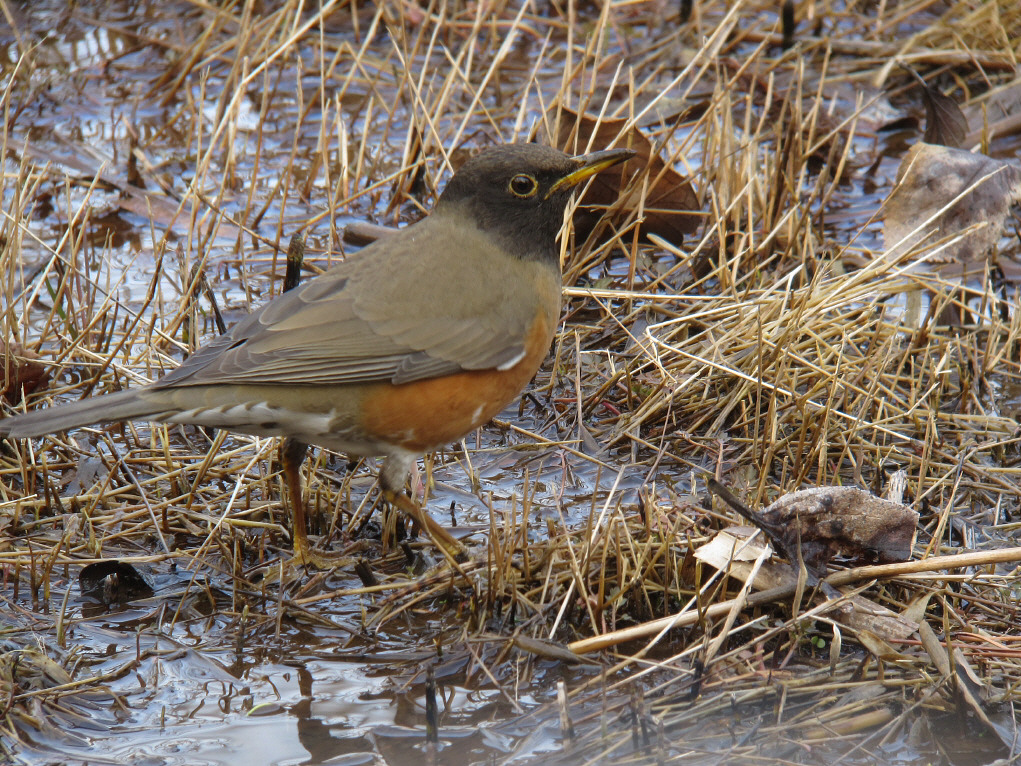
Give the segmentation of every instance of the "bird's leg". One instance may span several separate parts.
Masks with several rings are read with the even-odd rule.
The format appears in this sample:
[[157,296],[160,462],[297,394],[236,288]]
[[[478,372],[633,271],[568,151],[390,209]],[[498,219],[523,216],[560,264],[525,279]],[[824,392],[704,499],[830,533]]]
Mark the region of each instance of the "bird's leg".
[[414,521],[417,526],[425,531],[426,535],[447,555],[457,562],[463,562],[467,560],[467,549],[441,525],[437,522],[416,502],[400,491],[395,492],[391,490],[384,489],[383,494],[385,500],[399,509]]
[[308,563],[308,557],[310,552],[307,537],[307,523],[302,488],[302,480],[300,470],[307,453],[307,444],[293,438],[287,438],[281,443],[280,454],[292,519],[292,542],[296,557],[302,563]]
[[422,530],[443,553],[455,562],[465,562],[468,558],[467,548],[445,528],[431,517],[422,506],[403,492],[404,485],[408,472],[409,463],[407,457],[390,455],[386,460],[380,473],[380,482],[384,500],[397,508],[414,521],[418,528]]
[[308,445],[294,438],[286,438],[281,445],[281,459],[292,518],[292,536],[295,559],[302,565],[314,567],[318,569],[330,569],[348,561],[347,557],[332,556],[326,553],[313,551],[307,539],[307,518],[302,488],[301,467],[306,455]]

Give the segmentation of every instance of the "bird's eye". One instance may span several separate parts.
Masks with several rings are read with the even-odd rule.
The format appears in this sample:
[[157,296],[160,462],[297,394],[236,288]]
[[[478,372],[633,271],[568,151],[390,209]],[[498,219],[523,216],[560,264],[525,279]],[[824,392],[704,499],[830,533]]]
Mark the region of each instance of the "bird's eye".
[[509,191],[517,197],[526,198],[533,196],[537,191],[538,187],[538,183],[534,177],[526,174],[519,174],[512,177],[509,183]]

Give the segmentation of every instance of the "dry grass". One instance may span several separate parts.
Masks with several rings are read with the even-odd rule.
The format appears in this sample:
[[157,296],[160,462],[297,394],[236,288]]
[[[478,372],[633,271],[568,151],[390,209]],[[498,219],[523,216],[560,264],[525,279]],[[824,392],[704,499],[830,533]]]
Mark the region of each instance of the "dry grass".
[[[421,215],[466,148],[556,134],[563,107],[630,120],[694,183],[706,221],[689,241],[641,240],[635,230],[642,208],[617,215],[609,235],[565,248],[566,322],[519,418],[427,464],[426,487],[437,472],[492,509],[487,541],[462,574],[429,570],[423,554],[358,538],[376,502],[370,465],[347,471],[335,456],[317,455],[308,467],[309,502],[320,511],[321,533],[355,561],[367,556],[380,584],[360,586],[283,570],[274,563],[288,548],[274,441],[140,424],[97,428],[4,446],[0,458],[0,551],[6,608],[43,608],[82,564],[109,557],[197,575],[169,612],[186,620],[202,572],[217,584],[209,598],[249,642],[279,635],[281,620],[330,621],[314,610],[323,600],[366,599],[362,625],[336,629],[375,629],[423,607],[468,617],[441,631],[448,655],[467,657],[467,675],[512,692],[564,644],[664,616],[695,614],[685,629],[662,630],[601,655],[604,667],[568,688],[578,762],[691,759],[726,744],[734,758],[788,750],[867,730],[866,750],[904,735],[918,711],[958,711],[955,682],[915,640],[887,655],[867,637],[842,634],[829,602],[790,598],[721,620],[705,610],[735,595],[735,583],[696,564],[690,553],[730,518],[705,502],[703,478],[713,474],[755,507],[804,485],[853,484],[879,492],[894,469],[907,471],[909,500],[923,515],[917,558],[968,548],[1002,547],[1016,529],[1021,468],[1017,414],[1021,328],[1016,293],[991,279],[975,288],[972,325],[938,326],[940,302],[959,300],[946,284],[883,257],[876,237],[881,199],[895,172],[874,110],[890,93],[904,112],[912,82],[893,62],[901,59],[975,104],[1018,63],[1021,15],[1013,1],[935,4],[927,0],[869,11],[803,3],[796,49],[781,51],[777,12],[770,2],[698,6],[690,22],[662,24],[653,4],[603,4],[602,10],[506,4],[328,6],[314,13],[291,1],[269,14],[184,4],[181,16],[205,33],[184,43],[169,18],[127,31],[107,63],[141,93],[136,109],[117,112],[117,140],[98,150],[73,137],[39,141],[30,130],[46,94],[44,49],[25,47],[4,92],[3,336],[51,362],[55,381],[31,405],[139,384],[170,368],[213,331],[214,300],[231,321],[278,291],[287,240],[303,233],[316,268],[340,257],[344,222],[368,216],[389,225]],[[869,599],[928,624],[975,668],[996,699],[1013,702],[1020,679],[1014,570],[975,568],[861,584]],[[754,743],[730,744],[726,712],[735,702],[760,707],[763,722]],[[3,671],[0,690],[9,701],[6,734],[26,729],[10,716],[38,696],[16,672]],[[489,495],[484,476],[492,459],[512,465],[515,479]],[[64,645],[64,608],[32,626]],[[161,71],[132,71],[131,56],[147,61],[155,48],[169,64]],[[924,288],[933,291],[931,310],[914,311]],[[689,731],[683,750],[667,734]],[[6,640],[26,647],[22,626]]]

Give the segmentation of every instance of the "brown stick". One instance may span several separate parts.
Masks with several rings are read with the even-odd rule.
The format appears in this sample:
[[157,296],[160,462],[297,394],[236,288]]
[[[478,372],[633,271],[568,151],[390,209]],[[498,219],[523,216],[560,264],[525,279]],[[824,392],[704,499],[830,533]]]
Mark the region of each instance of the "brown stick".
[[[823,581],[834,586],[870,579],[887,578],[917,573],[1021,561],[1021,546],[1007,549],[961,553],[893,564],[864,566],[832,573]],[[726,615],[733,606],[735,600],[728,600],[710,606],[701,613],[696,610],[655,620],[620,630],[579,640],[568,644],[568,649],[577,654],[592,652],[631,640],[647,637],[665,629],[686,627],[694,624],[704,617],[711,618]],[[747,595],[746,606],[760,606],[781,600],[793,594],[796,586],[792,584]]]

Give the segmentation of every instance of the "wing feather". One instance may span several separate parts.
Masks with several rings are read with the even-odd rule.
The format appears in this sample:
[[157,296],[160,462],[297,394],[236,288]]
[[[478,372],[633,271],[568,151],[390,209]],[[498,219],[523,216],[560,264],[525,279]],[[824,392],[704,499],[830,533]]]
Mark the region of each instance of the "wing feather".
[[[524,354],[524,342],[536,311],[536,302],[497,300],[518,265],[513,258],[498,258],[483,278],[470,264],[488,244],[479,232],[462,232],[452,244],[450,230],[442,232],[428,219],[369,246],[341,265],[275,299],[199,349],[182,366],[156,383],[160,387],[224,384],[268,384],[291,385],[360,383],[382,381],[401,383],[468,370],[496,368],[510,363]],[[420,253],[439,242],[444,243],[424,268]],[[475,274],[467,292],[453,289],[468,274]],[[428,300],[436,294],[450,296],[449,300]]]

